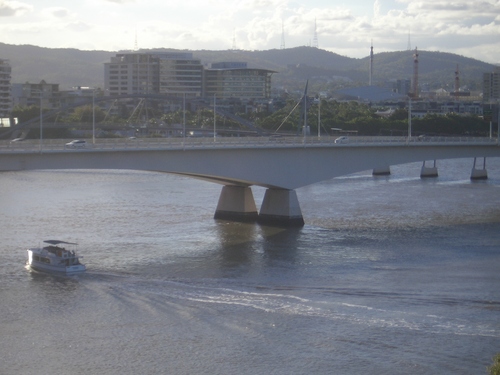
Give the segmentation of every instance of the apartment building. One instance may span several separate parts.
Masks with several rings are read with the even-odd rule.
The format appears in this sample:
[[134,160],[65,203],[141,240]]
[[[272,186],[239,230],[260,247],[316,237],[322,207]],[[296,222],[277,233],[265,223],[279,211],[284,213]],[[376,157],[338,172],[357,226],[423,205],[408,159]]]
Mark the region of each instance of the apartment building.
[[159,94],[169,94],[179,96],[185,94],[187,98],[198,97],[202,96],[203,88],[203,66],[199,60],[192,58],[192,54],[188,53],[182,54],[174,54],[174,58],[170,56],[161,58],[159,62]]
[[11,86],[11,67],[8,60],[0,59],[0,118],[5,118],[9,116],[11,108],[11,92],[10,94]]
[[271,76],[274,71],[264,69],[248,68],[246,62],[222,62],[212,64],[210,68],[205,69],[200,60],[193,58],[192,53],[184,52],[160,52],[146,53],[132,52],[118,54],[110,59],[112,60],[104,64],[105,94],[111,96],[153,94],[167,94],[175,96],[186,96],[186,98],[201,97],[215,97],[222,100],[227,99],[253,100],[270,98],[271,90]]
[[494,102],[500,100],[500,67],[496,67],[494,71],[490,73],[483,73],[483,102],[486,103]]
[[193,58],[191,53],[163,52],[155,52],[151,53],[122,53],[112,57],[110,62],[104,64],[104,86],[106,95],[116,96],[121,95],[166,94],[181,96],[185,94],[190,97],[201,96],[202,90],[203,67],[200,61]]
[[12,94],[13,106],[40,106],[45,109],[56,109],[61,107],[61,94],[59,90],[59,84],[48,83],[43,80],[39,83],[31,83],[27,82],[23,84],[12,84]]

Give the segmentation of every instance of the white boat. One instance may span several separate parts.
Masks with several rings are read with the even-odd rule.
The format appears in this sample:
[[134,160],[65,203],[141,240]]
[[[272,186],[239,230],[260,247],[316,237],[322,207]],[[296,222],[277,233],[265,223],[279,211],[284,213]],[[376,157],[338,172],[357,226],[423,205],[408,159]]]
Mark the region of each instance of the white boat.
[[86,268],[84,264],[80,263],[79,258],[75,251],[76,250],[68,250],[62,245],[69,245],[76,247],[76,243],[54,240],[47,240],[43,242],[49,245],[46,246],[27,249],[28,253],[28,265],[32,268],[36,270],[54,272],[60,272],[68,274],[84,272]]

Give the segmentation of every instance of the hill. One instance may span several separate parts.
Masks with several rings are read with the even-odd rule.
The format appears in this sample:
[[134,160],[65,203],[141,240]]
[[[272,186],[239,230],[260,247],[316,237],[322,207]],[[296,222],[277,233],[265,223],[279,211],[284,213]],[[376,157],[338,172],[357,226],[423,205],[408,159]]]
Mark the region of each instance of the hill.
[[[277,71],[273,76],[273,87],[284,87],[290,90],[302,90],[307,79],[311,81],[310,92],[322,90],[332,90],[339,87],[366,85],[368,81],[369,57],[358,59],[343,56],[313,47],[296,47],[296,48],[255,51],[232,50],[220,51],[197,50],[192,52],[194,57],[199,59],[207,66],[214,62],[227,61],[245,61],[251,66]],[[0,59],[9,59],[12,67],[12,83],[39,82],[43,79],[47,82],[60,84],[61,89],[67,89],[76,86],[88,86],[103,87],[104,72],[103,65],[117,52],[101,51],[84,51],[73,49],[52,49],[26,45],[11,45],[0,43]],[[456,66],[459,65],[461,83],[473,90],[480,90],[482,83],[482,74],[493,70],[494,65],[450,53],[419,51],[419,82],[423,85],[428,84],[430,88],[453,88]],[[413,51],[401,51],[379,53],[374,55],[374,84],[380,84],[391,79],[410,79],[413,71]],[[155,49],[155,51],[175,51],[171,49]]]

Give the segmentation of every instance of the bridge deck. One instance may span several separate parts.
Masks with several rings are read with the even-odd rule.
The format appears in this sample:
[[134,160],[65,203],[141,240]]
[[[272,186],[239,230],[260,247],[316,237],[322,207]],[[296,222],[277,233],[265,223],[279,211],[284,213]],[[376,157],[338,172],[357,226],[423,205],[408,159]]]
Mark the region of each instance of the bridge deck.
[[29,139],[15,142],[9,141],[0,141],[0,153],[7,152],[20,152],[63,151],[67,152],[101,150],[118,150],[145,149],[172,150],[177,149],[252,148],[311,147],[327,146],[336,147],[406,145],[410,146],[447,145],[478,145],[482,144],[487,145],[499,144],[498,138],[478,137],[413,137],[409,139],[405,137],[394,137],[384,136],[368,137],[358,136],[350,137],[346,143],[335,143],[337,136],[308,137],[288,136],[276,136],[272,135],[259,137],[197,137],[147,138],[98,138],[94,145],[88,138],[86,148],[75,150],[66,148],[65,144],[71,140],[53,139]]

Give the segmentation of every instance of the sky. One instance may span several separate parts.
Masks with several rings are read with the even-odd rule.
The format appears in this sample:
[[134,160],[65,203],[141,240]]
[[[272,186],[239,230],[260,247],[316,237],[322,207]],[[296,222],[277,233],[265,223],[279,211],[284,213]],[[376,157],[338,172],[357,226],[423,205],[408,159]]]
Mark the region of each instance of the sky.
[[159,0],[0,0],[0,43],[19,45],[26,44],[52,48],[74,48],[82,50],[119,51],[141,49],[170,48],[188,50],[226,50],[230,49],[259,50],[313,46],[349,57],[360,58],[368,56],[372,44],[375,53],[413,49],[454,53],[494,64],[500,64],[500,0],[374,0],[368,1],[356,0]]

